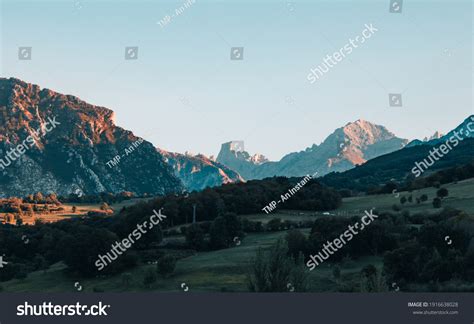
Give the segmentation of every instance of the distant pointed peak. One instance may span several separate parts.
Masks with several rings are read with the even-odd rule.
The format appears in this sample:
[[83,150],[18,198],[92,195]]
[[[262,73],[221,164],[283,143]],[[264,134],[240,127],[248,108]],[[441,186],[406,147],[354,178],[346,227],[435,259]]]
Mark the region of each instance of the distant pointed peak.
[[358,119],[352,122],[349,122],[344,125],[343,128],[349,127],[360,126],[368,125],[373,127],[374,126],[379,126],[374,124],[369,121],[362,119]]
[[435,132],[428,140],[438,139],[444,136],[445,135],[439,132],[440,131],[435,131]]

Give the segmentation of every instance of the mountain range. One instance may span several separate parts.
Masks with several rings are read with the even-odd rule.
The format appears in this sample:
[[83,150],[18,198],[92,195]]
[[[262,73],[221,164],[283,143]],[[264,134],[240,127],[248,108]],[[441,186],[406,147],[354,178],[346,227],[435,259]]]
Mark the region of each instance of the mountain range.
[[[59,195],[80,194],[94,194],[102,192],[118,193],[125,191],[133,192],[138,195],[149,194],[156,195],[177,192],[181,192],[186,189],[198,190],[232,181],[241,181],[236,173],[221,165],[203,157],[191,157],[171,153],[155,148],[151,143],[136,136],[131,132],[115,125],[113,110],[89,104],[74,96],[66,95],[12,78],[8,79],[0,78],[0,159],[4,162],[0,168],[0,197],[11,196],[24,196],[37,192],[49,193],[53,192]],[[48,118],[54,118],[60,125],[38,138],[35,131],[44,128]],[[27,144],[27,150],[21,149],[20,153],[13,154],[22,143]],[[25,139],[34,137],[34,143],[28,144]]]
[[[319,145],[314,144],[303,151],[288,154],[279,161],[271,162],[259,155],[251,156],[248,152],[241,150],[233,150],[234,145],[238,142],[229,142],[222,144],[217,161],[236,171],[245,179],[261,179],[274,176],[284,176],[289,177],[302,176],[318,172],[318,177],[331,172],[341,172],[352,168],[376,157],[401,149],[407,144],[408,140],[397,137],[383,126],[373,124],[367,121],[360,119],[337,129]],[[238,147],[244,147],[241,143]]]
[[[466,137],[474,137],[474,132],[465,131],[474,128],[474,115],[468,118],[454,130],[443,136],[438,133],[425,141],[414,140],[408,144],[408,140],[397,137],[383,126],[360,119],[337,129],[318,145],[314,144],[302,151],[288,154],[278,161],[270,161],[262,154],[251,155],[245,151],[242,140],[223,143],[216,161],[201,154],[196,155],[170,152],[157,148],[151,143],[116,125],[114,121],[114,112],[110,109],[89,104],[72,95],[66,95],[12,78],[0,78],[0,197],[23,196],[38,192],[62,195],[132,192],[138,195],[159,195],[189,191],[197,191],[224,184],[275,176],[296,177],[317,173],[320,177],[330,173],[327,183],[340,182],[349,174],[351,178],[362,173],[363,178],[388,167],[393,171],[389,177],[407,175],[396,161],[386,160],[389,155],[400,161],[408,161],[406,166],[414,161],[414,157],[422,158],[430,147],[445,141],[456,131]],[[469,159],[469,145],[463,144],[454,152],[464,161]],[[56,120],[58,125],[49,130],[47,126],[50,120]],[[457,163],[451,162],[438,163],[437,167]]]

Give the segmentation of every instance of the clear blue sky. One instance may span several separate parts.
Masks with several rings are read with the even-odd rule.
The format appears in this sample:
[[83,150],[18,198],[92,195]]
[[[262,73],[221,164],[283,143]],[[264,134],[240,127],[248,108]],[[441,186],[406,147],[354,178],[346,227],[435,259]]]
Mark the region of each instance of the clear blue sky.
[[[217,154],[222,142],[241,139],[251,153],[259,152],[273,159],[280,159],[284,154],[318,144],[335,129],[360,118],[383,125],[400,137],[412,139],[431,135],[435,131],[447,132],[472,113],[472,1],[405,1],[401,14],[389,14],[389,0],[357,1],[214,1],[198,0],[163,28],[156,23],[166,15],[174,13],[185,1],[35,1],[3,0],[1,15],[1,76],[19,78],[63,93],[75,95],[90,103],[107,107],[115,111],[117,124],[169,151]],[[344,46],[350,38],[360,34],[366,23],[372,23],[379,31],[313,85],[306,80],[309,69],[321,63],[324,57]],[[388,92],[403,92],[403,108],[395,108],[388,105]],[[18,61],[18,46],[33,46],[32,61]],[[244,46],[244,61],[230,61],[230,46]],[[125,46],[139,46],[138,60],[124,61]],[[285,97],[293,97],[294,105],[287,104]],[[181,98],[185,98],[189,104],[183,104]]]

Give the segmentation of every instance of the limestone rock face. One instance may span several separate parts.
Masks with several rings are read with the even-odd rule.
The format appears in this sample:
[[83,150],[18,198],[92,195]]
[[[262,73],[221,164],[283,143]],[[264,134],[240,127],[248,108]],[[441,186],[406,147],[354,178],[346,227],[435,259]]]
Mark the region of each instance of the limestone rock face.
[[165,161],[162,154],[150,143],[137,137],[131,132],[116,126],[114,122],[114,112],[107,108],[91,105],[74,96],[62,94],[12,78],[8,79],[0,78],[0,160],[0,196],[23,196],[37,192],[48,193],[52,192],[62,195],[83,193],[90,194],[105,192],[117,193],[127,191],[139,194],[163,194],[173,192],[181,192],[183,188],[182,182],[175,176],[172,168]]
[[165,161],[172,166],[174,173],[183,183],[187,190],[192,191],[199,191],[209,187],[214,187],[229,183],[243,182],[242,178],[238,173],[219,163],[203,155],[196,155],[194,156],[168,152],[161,150],[161,154],[165,157]]

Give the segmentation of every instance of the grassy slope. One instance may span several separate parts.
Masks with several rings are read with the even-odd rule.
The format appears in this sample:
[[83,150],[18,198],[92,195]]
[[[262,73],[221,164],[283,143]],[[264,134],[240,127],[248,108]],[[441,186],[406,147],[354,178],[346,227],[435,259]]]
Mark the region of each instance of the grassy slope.
[[[397,199],[396,194],[389,194],[370,196],[344,198],[342,207],[337,210],[337,212],[353,212],[357,210],[363,211],[363,210],[374,207],[380,210],[391,210],[391,205],[396,204],[400,205],[400,198],[403,196],[407,197],[411,194],[407,192],[401,192]],[[441,186],[449,190],[449,196],[443,200],[443,207],[451,207],[465,211],[472,215],[474,212],[474,179],[469,179]],[[432,205],[432,201],[436,194],[437,188],[430,187],[412,191],[413,200],[423,194],[428,194],[428,200],[419,204],[414,203],[406,203],[402,206],[403,210],[407,210],[413,213],[422,212],[434,212]]]
[[[52,292],[75,291],[74,283],[78,281],[83,287],[82,291],[92,291],[94,287],[110,292],[133,291],[181,291],[181,283],[185,283],[191,291],[243,291],[247,291],[246,282],[246,267],[249,261],[254,258],[258,247],[265,249],[272,245],[278,238],[284,237],[287,231],[269,233],[249,234],[239,246],[223,250],[199,253],[193,256],[179,260],[175,272],[172,277],[164,279],[160,278],[151,288],[144,288],[142,284],[143,273],[149,268],[156,269],[156,265],[141,265],[128,271],[132,276],[132,281],[128,286],[123,283],[121,274],[108,277],[87,279],[71,278],[64,272],[65,266],[59,262],[45,272],[39,271],[29,274],[27,278],[22,280],[15,279],[1,284],[5,291],[28,292]],[[334,290],[335,283],[332,279],[332,267],[328,264],[324,264],[310,273],[309,281],[311,290],[329,291]],[[357,273],[367,264],[381,265],[381,260],[376,257],[364,258],[342,268],[343,275],[349,276]]]

